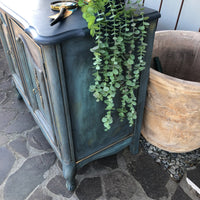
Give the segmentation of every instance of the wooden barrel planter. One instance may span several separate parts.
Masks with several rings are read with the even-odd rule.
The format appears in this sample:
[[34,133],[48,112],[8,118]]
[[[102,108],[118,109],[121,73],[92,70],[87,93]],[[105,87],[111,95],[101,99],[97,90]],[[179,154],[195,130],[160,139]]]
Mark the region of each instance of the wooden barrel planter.
[[200,148],[200,33],[188,31],[161,31],[156,33],[152,58],[159,57],[163,72],[163,74],[155,70],[155,64],[153,61],[150,71],[150,75],[147,98],[144,115],[142,131],[141,131],[144,138],[152,144],[164,150],[178,153],[191,151]]

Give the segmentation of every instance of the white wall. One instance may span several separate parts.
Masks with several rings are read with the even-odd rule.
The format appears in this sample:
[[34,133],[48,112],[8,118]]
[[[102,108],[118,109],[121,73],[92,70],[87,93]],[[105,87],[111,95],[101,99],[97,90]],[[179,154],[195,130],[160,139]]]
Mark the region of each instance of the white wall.
[[[177,30],[186,30],[199,31],[200,27],[200,0],[184,0],[181,13],[180,16],[177,26]],[[159,20],[157,30],[174,30],[177,20],[181,4],[183,0],[163,0],[162,6],[160,11],[161,15],[161,17]],[[159,10],[160,6],[162,0],[144,0],[144,6],[158,10]]]

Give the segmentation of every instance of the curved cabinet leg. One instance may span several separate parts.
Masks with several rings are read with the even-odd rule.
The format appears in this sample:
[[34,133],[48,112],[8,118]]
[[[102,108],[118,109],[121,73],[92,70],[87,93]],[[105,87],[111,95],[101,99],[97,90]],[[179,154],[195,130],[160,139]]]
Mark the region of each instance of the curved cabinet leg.
[[75,180],[75,176],[76,170],[75,164],[67,164],[63,163],[62,165],[63,169],[63,173],[64,177],[66,180],[66,186],[69,191],[74,191],[76,186]]

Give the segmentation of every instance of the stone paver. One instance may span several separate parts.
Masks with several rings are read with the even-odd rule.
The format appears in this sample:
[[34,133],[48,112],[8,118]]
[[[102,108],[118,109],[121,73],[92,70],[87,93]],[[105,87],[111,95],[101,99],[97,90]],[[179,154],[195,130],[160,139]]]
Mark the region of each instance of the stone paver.
[[4,147],[0,147],[0,185],[1,185],[3,181],[4,181],[11,169],[15,161],[15,157],[14,156],[10,151],[8,148]]
[[14,88],[7,94],[5,94],[5,97],[7,98],[4,98],[2,108],[5,109],[10,110],[14,110],[20,112],[28,111],[27,110],[25,103],[24,104],[23,100],[18,100],[17,97],[16,90]]
[[94,200],[98,198],[103,194],[102,190],[101,181],[100,177],[94,177],[92,178],[85,178],[85,179],[81,181],[80,185],[77,187],[76,194],[78,196],[79,200]]
[[17,199],[20,200],[24,200],[36,186],[43,182],[44,180],[43,174],[54,164],[56,158],[54,153],[47,153],[42,155],[27,159],[22,166],[22,167],[9,177],[6,183],[4,193],[4,199],[7,200],[14,200],[16,197],[16,193],[17,195]]
[[[91,164],[90,163],[84,166],[78,170],[77,169],[77,174],[82,175],[86,174],[90,169],[91,171]],[[61,170],[62,168],[59,162],[60,168]]]
[[51,149],[51,147],[43,135],[40,129],[38,128],[34,130],[33,130],[29,133],[28,134],[28,141],[29,145],[39,150],[47,150]]
[[20,154],[25,157],[28,157],[29,153],[29,152],[26,145],[26,138],[21,136],[19,137],[15,140],[10,143],[9,146],[16,152]]
[[22,112],[24,113],[18,113],[18,115],[17,115],[15,120],[11,123],[10,124],[5,130],[5,132],[9,134],[12,133],[20,133],[26,130],[29,130],[35,126],[36,126],[36,124],[32,116],[31,117],[31,113],[27,112]]
[[174,195],[173,195],[171,200],[192,200],[183,190],[181,187],[178,187]]
[[5,90],[4,91],[12,88],[13,87],[10,79],[6,80],[1,81],[1,90]]
[[3,133],[0,132],[0,146],[1,146],[9,142],[9,140],[8,136],[3,134]]
[[29,200],[51,200],[54,199],[50,196],[45,194],[44,193],[42,189],[38,189],[35,191],[34,192],[28,199]]
[[101,170],[105,168],[109,168],[114,169],[118,167],[117,160],[117,156],[115,155],[111,156],[109,156],[98,160],[93,162],[93,167],[97,170]]
[[2,104],[6,99],[6,93],[5,92],[1,92],[0,90],[0,104]]
[[112,200],[110,199],[116,198],[126,200],[130,200],[131,198],[137,190],[137,186],[133,178],[129,175],[121,171],[114,171],[110,173],[105,175],[104,175],[103,179],[105,183],[105,187],[106,197],[107,200]]
[[8,110],[2,110],[1,108],[0,115],[0,120],[1,118],[0,123],[1,130],[4,130],[8,125],[10,123],[14,120],[17,114],[17,112]]
[[53,193],[58,195],[62,195],[63,197],[67,197],[67,198],[71,197],[73,193],[72,193],[67,190],[66,189],[66,185],[65,187],[66,181],[63,176],[59,175],[58,175],[56,176],[50,180],[48,184],[47,183],[47,188]]
[[129,163],[128,168],[129,171],[136,179],[140,183],[147,194],[150,198],[157,199],[163,197],[168,197],[168,192],[166,187],[165,187],[169,179],[169,176],[166,171],[165,171],[156,163],[154,161],[150,156],[143,153],[139,156],[138,156],[136,160]]

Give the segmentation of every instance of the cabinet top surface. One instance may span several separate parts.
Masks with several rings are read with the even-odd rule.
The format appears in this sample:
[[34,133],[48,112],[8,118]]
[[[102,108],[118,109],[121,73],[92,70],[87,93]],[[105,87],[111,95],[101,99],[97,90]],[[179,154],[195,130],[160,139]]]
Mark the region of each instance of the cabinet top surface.
[[[62,36],[66,37],[64,33],[76,31],[73,34],[78,30],[80,31],[75,34],[81,34],[81,30],[87,29],[87,24],[81,16],[82,14],[79,8],[77,11],[76,11],[70,16],[65,20],[60,23],[55,24],[54,26],[50,26],[51,19],[48,17],[59,12],[50,10],[50,3],[54,1],[50,0],[36,0],[32,1],[22,0],[0,0],[0,6],[4,11],[10,15],[21,25],[24,30],[28,33],[37,41],[43,43],[47,43],[51,43],[51,37],[53,41],[54,40],[62,40]],[[45,38],[47,41],[45,42]]]
[[[66,19],[58,23],[53,26],[50,26],[51,19],[48,17],[50,16],[57,13],[57,12],[50,9],[50,3],[55,0],[36,0],[32,1],[22,0],[0,0],[0,8],[14,18],[17,23],[19,23],[22,28],[37,42],[43,44],[56,43],[68,37],[85,35],[86,31],[88,33],[86,21],[82,18],[82,14],[80,9],[79,9]],[[153,15],[159,17],[156,11],[147,8],[145,14],[149,15]]]

